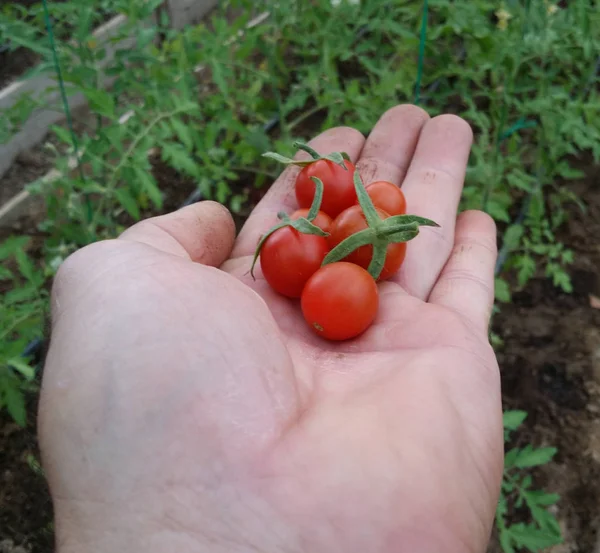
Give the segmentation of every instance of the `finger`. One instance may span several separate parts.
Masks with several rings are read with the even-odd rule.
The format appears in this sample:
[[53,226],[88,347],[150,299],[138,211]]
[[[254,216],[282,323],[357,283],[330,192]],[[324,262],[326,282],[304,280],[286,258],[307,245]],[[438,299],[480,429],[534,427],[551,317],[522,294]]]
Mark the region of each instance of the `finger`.
[[[290,212],[298,208],[294,190],[295,181],[300,169],[293,166],[287,168],[274,183],[265,196],[255,208],[242,229],[235,245],[232,257],[238,257],[252,255],[262,234],[278,221],[276,214],[280,211]],[[310,142],[309,145],[319,153],[323,155],[337,151],[346,152],[352,161],[356,163],[364,143],[364,136],[358,131],[348,127],[337,127],[324,132]],[[309,159],[309,155],[304,152],[299,152],[295,159]]]
[[496,228],[493,219],[485,213],[478,211],[468,211],[461,214],[457,220],[454,248],[429,298],[429,302],[449,308],[459,313],[481,330],[487,331],[494,299],[494,269],[497,257]]
[[144,220],[136,224],[121,234],[120,239],[144,243],[170,254],[188,258],[195,262],[212,266],[220,266],[230,254],[235,238],[235,225],[230,213],[225,207],[218,203],[210,201],[205,201],[190,205],[172,213]]
[[422,109],[413,105],[399,105],[386,111],[369,134],[357,165],[360,174],[365,185],[377,181],[384,180],[400,185],[405,176],[416,147],[421,130],[429,118],[428,114]]
[[424,228],[418,236],[408,244],[406,259],[396,280],[411,294],[423,300],[427,298],[440,272],[447,260],[454,243],[454,229],[457,209],[461,195],[472,139],[472,132],[469,124],[455,115],[442,115],[429,120],[422,129],[413,158],[402,186],[406,199],[408,212],[432,219],[439,224],[441,228]]

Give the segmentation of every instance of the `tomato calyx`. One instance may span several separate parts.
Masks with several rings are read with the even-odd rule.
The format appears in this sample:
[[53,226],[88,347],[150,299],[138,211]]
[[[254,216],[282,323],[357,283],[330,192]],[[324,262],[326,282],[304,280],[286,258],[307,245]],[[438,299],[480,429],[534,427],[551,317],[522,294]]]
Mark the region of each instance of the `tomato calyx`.
[[286,165],[292,165],[300,167],[305,167],[317,161],[324,160],[330,161],[338,165],[347,170],[347,168],[344,162],[351,160],[346,152],[335,152],[322,156],[319,154],[312,148],[306,144],[299,141],[297,141],[292,144],[296,149],[301,150],[309,154],[312,159],[308,160],[296,160],[279,154],[275,152],[267,152],[261,155],[279,162]]
[[358,232],[350,236],[341,242],[328,253],[324,260],[322,266],[343,260],[351,253],[360,247],[368,245],[373,245],[373,253],[368,269],[369,273],[376,281],[380,276],[385,264],[387,253],[387,246],[391,243],[407,242],[415,238],[419,233],[419,226],[440,227],[437,223],[429,219],[413,215],[398,215],[385,218],[381,218],[366,190],[357,170],[353,180],[358,200],[369,228]]
[[319,212],[322,201],[324,186],[322,180],[316,177],[310,177],[315,183],[315,196],[309,212],[306,217],[301,217],[293,221],[286,212],[279,212],[277,215],[280,221],[266,232],[261,238],[255,251],[250,271],[252,278],[255,279],[254,272],[254,268],[263,246],[266,240],[275,232],[280,229],[288,226],[303,234],[311,234],[323,237],[329,236],[329,234],[313,223]]

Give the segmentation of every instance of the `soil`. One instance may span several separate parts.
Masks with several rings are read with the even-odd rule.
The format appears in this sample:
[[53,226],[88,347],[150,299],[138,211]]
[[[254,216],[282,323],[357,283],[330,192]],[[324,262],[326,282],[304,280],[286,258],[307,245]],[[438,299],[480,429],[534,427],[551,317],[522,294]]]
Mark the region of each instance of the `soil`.
[[552,553],[600,553],[600,300],[600,188],[596,185],[600,177],[600,167],[587,170],[587,179],[572,186],[575,194],[586,202],[587,214],[573,206],[568,221],[559,237],[575,252],[575,260],[570,272],[574,289],[572,294],[563,293],[543,278],[535,279],[523,290],[513,295],[513,303],[504,306],[494,322],[494,329],[504,341],[498,357],[502,372],[504,407],[526,410],[529,414],[518,436],[519,444],[531,443],[541,446],[556,446],[558,452],[553,462],[535,473],[535,482],[546,489],[561,495],[556,514],[563,529],[565,543],[552,549]]

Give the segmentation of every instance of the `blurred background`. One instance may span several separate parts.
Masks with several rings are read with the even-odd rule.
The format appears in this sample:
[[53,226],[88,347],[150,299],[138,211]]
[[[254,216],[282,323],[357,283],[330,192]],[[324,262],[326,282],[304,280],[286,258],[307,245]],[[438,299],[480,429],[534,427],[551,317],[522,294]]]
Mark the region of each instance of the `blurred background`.
[[496,306],[490,335],[502,368],[506,447],[505,478],[489,552],[539,551],[600,553],[600,31],[600,8],[595,0],[416,1],[400,0],[56,0],[0,1],[0,495],[0,553],[53,552],[52,508],[40,465],[35,432],[36,406],[45,341],[48,294],[53,275],[67,255],[88,243],[114,236],[136,220],[208,197],[229,206],[240,226],[280,170],[260,154],[270,149],[290,155],[293,139],[308,139],[331,125],[350,125],[367,134],[383,111],[399,102],[417,103],[431,114],[456,113],[472,124],[475,136],[461,208],[482,208],[497,220],[500,255],[496,269]]

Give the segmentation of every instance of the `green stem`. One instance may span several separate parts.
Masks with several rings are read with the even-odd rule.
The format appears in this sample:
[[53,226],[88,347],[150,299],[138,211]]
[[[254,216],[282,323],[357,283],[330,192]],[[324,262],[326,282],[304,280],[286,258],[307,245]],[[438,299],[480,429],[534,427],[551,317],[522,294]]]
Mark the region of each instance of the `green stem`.
[[381,220],[371,199],[366,190],[359,174],[358,170],[355,170],[353,180],[358,201],[363,211],[367,222],[370,227],[377,227]]
[[345,258],[351,253],[360,247],[371,244],[376,240],[375,231],[370,228],[358,232],[348,237],[341,242],[327,254],[323,261],[322,265],[333,263],[343,260]]
[[419,234],[419,226],[440,226],[432,220],[413,215],[399,215],[382,219],[376,209],[363,184],[358,171],[355,171],[353,179],[358,200],[369,228],[351,235],[341,242],[330,251],[323,261],[323,265],[340,261],[362,246],[373,245],[373,251],[368,271],[375,280],[379,278],[384,267],[387,255],[387,246],[392,243],[408,242]]
[[371,261],[368,268],[368,272],[372,275],[375,280],[380,276],[385,264],[386,259],[387,247],[387,240],[382,240],[380,239],[375,241],[373,245],[373,253]]
[[162,113],[151,120],[143,131],[137,135],[121,158],[114,170],[109,181],[106,186],[106,193],[100,199],[98,206],[93,215],[90,225],[94,235],[98,218],[105,206],[107,199],[111,197],[113,191],[116,186],[118,177],[120,172],[125,166],[129,159],[140,143],[160,121],[190,110],[187,108],[178,108],[170,112]]
[[266,176],[275,180],[279,175],[259,168],[244,166],[233,166],[229,169],[236,172],[245,172],[260,175]]
[[324,186],[322,180],[317,177],[312,176],[311,178],[315,183],[315,192],[314,199],[308,214],[307,219],[312,222],[317,216],[321,206],[323,195]]
[[292,121],[288,125],[288,129],[290,132],[301,123],[308,118],[322,110],[329,109],[331,106],[342,103],[342,100],[337,100],[329,104],[323,105],[318,105],[302,113],[298,116]]
[[312,148],[306,144],[298,141],[297,141],[293,143],[294,147],[307,153],[314,159],[312,160],[320,160],[322,156],[319,154]]
[[[75,155],[78,162],[77,166],[80,177],[84,184],[86,180],[80,160],[78,142],[74,129],[70,108],[68,101],[61,68],[55,43],[52,23],[49,11],[47,0],[43,0],[44,17],[50,45],[52,52],[54,65],[58,80],[61,98],[65,113],[67,124],[73,145]],[[86,211],[86,218],[89,223],[92,218],[92,210],[90,198],[86,195],[85,197]]]
[[421,26],[419,47],[417,71],[417,75],[415,87],[415,104],[419,105],[421,98],[421,85],[423,73],[426,38],[428,15],[428,0],[424,0]]
[[311,177],[315,183],[315,195],[307,218],[302,218],[292,221],[288,214],[282,211],[277,214],[281,222],[276,224],[261,237],[254,254],[250,270],[251,277],[254,279],[254,268],[263,246],[266,240],[275,232],[280,229],[288,226],[303,234],[311,234],[327,238],[328,234],[318,227],[312,222],[317,215],[320,209],[322,200],[324,187],[322,181],[315,177]]

